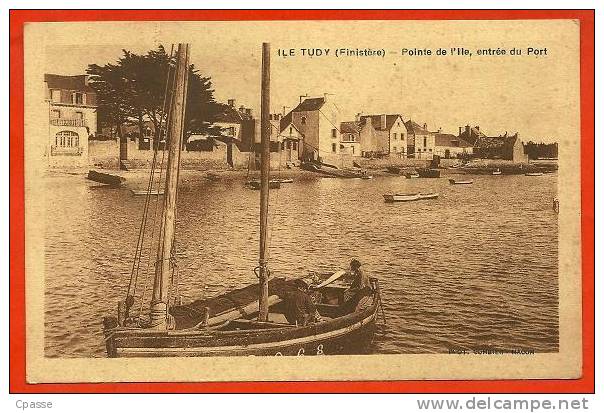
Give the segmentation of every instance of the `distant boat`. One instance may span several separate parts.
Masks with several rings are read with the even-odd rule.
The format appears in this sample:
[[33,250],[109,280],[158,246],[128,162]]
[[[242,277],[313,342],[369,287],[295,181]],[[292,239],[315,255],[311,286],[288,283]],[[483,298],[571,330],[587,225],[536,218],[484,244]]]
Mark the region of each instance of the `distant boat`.
[[436,169],[424,168],[420,168],[417,172],[421,178],[440,178],[440,170]]
[[404,202],[421,200],[434,199],[438,197],[438,193],[416,193],[414,194],[384,194],[383,196],[386,202]]
[[[246,182],[246,186],[250,187],[252,189],[258,190],[261,188],[261,184],[260,180],[252,180]],[[269,188],[272,189],[279,189],[280,187],[281,182],[278,180],[270,180],[269,183]]]
[[364,174],[359,177],[362,179],[366,179],[364,180],[373,179],[373,176],[371,175]]
[[155,189],[150,191],[144,190],[139,190],[131,189],[131,193],[136,196],[144,196],[148,194],[151,195],[162,195],[164,194],[164,190],[162,189]]
[[405,176],[408,180],[409,179],[419,178],[421,176],[417,173],[409,173],[405,174]]
[[293,183],[293,179],[291,178],[282,178],[280,179],[276,179],[272,181],[277,181],[282,184],[285,183]]
[[492,171],[492,175],[501,175],[502,173],[500,169],[495,169],[497,170]]
[[529,172],[524,174],[526,175],[524,176],[542,176],[543,174],[543,172]]
[[473,180],[463,180],[449,179],[450,184],[454,185],[457,184],[457,185],[464,184],[473,184]]
[[126,179],[120,176],[103,173],[98,172],[93,170],[90,170],[87,176],[87,179],[100,183],[108,185],[112,187],[117,187],[121,186]]

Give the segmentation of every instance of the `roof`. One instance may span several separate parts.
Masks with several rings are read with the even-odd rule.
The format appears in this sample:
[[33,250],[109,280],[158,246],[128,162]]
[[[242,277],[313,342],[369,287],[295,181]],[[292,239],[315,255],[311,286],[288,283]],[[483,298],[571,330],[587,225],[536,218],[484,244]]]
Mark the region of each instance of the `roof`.
[[518,133],[509,137],[507,133],[502,136],[492,137],[482,136],[477,139],[474,146],[478,148],[490,149],[495,148],[501,148],[505,146],[513,146],[518,138]]
[[[467,141],[472,144],[475,144],[477,139],[480,138],[487,137],[484,133],[480,131],[479,126],[474,126],[476,127],[469,127],[470,131],[469,136],[465,128],[462,132],[460,136],[464,138]],[[467,128],[468,128],[469,125],[465,127]]]
[[402,120],[401,114],[385,114],[386,119],[385,126],[386,127],[382,128],[382,120],[384,115],[364,115],[360,117],[362,122],[366,122],[366,118],[371,118],[371,122],[374,129],[379,130],[390,130],[398,118],[401,117]]
[[72,76],[64,75],[48,74],[44,74],[44,80],[47,84],[49,89],[53,89],[74,90],[90,92],[95,92],[93,88],[87,84],[87,75],[76,75]]
[[469,147],[473,147],[470,143],[454,135],[450,134],[440,133],[435,133],[435,146],[448,147],[458,147],[462,148]]
[[245,120],[251,120],[252,116],[238,110],[231,106],[223,104],[220,104],[221,108],[220,112],[215,116],[215,122],[236,123],[241,123]]
[[431,133],[425,129],[421,126],[415,122],[411,120],[408,121],[404,123],[409,133],[427,135]]
[[319,97],[317,98],[307,98],[301,102],[297,106],[281,119],[280,124],[281,130],[285,129],[292,121],[292,112],[299,112],[314,111],[319,110],[325,103],[325,97]]
[[361,122],[353,121],[348,121],[346,122],[341,122],[340,127],[340,132],[343,133],[347,133],[352,134],[359,133],[361,124]]

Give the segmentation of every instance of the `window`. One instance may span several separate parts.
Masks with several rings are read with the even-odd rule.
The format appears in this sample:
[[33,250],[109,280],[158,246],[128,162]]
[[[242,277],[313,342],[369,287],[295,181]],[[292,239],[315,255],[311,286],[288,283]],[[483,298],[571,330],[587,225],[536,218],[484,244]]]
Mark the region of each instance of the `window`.
[[289,149],[291,148],[291,143],[292,142],[288,141],[286,143],[286,148]]
[[423,139],[424,143],[423,146],[426,147],[427,147],[427,137],[424,137],[424,141]]
[[397,138],[397,133],[393,133],[393,139],[396,140]]
[[82,93],[77,92],[72,94],[72,104],[85,104],[85,95]]
[[397,151],[397,147],[395,145],[393,148],[393,152],[396,152]]
[[337,152],[337,147],[336,143],[333,143],[332,146],[332,152],[335,153]]
[[284,150],[285,148],[285,142],[283,142],[285,141],[281,142],[281,150]]
[[61,98],[61,91],[58,89],[52,89],[51,92],[51,101],[54,102],[60,102]]
[[337,131],[334,127],[331,131],[332,132],[331,135],[332,133],[332,138],[336,138],[337,136]]
[[306,118],[307,117],[303,116],[301,118],[301,124],[304,125],[306,124]]
[[356,147],[352,146],[352,153],[354,156],[355,152],[355,148]]
[[62,147],[79,147],[79,136],[77,133],[70,131],[60,131],[55,136],[55,146]]
[[290,136],[293,135],[293,127],[291,127],[290,126],[289,131]]
[[76,114],[75,115],[76,119],[83,120],[84,117],[83,112],[78,111],[74,113]]
[[354,134],[350,134],[349,137],[350,141],[355,141],[355,137]]
[[230,136],[235,136],[235,127],[228,127],[227,130],[227,134]]
[[51,111],[51,118],[56,119],[60,118],[60,110],[54,109],[52,110]]
[[292,142],[292,148],[293,150],[297,150],[297,142],[293,141],[295,142]]

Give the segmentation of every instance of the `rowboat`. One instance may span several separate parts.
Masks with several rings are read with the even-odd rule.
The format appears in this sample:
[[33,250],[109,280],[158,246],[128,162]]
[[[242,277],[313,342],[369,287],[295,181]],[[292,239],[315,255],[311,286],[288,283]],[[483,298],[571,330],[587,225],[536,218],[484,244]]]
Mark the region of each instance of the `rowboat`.
[[492,170],[492,175],[500,175],[502,174],[501,170],[497,169],[493,171]]
[[405,202],[421,200],[435,199],[438,197],[438,193],[416,193],[414,194],[384,194],[383,196],[386,202]]
[[473,183],[473,180],[463,180],[453,179],[449,179],[450,184],[453,185],[471,184]]
[[[246,182],[246,186],[250,187],[251,189],[260,190],[261,188],[261,181],[259,180],[251,180]],[[281,184],[281,180],[269,180],[269,185],[271,189],[279,189]]]
[[543,174],[543,172],[529,172],[524,174],[526,175],[524,176],[542,176]]
[[439,178],[440,176],[440,170],[436,169],[426,168],[419,168],[417,172],[420,178]]
[[405,174],[405,176],[408,180],[409,179],[419,178],[421,176],[417,173],[409,173]]
[[118,187],[122,185],[126,180],[125,178],[120,176],[104,173],[99,172],[92,170],[88,171],[87,179],[89,180],[111,186],[112,187]]
[[[319,277],[270,278],[268,255],[268,215],[270,184],[270,133],[269,120],[270,98],[269,91],[270,45],[264,42],[262,55],[260,222],[260,234],[258,266],[254,270],[257,281],[211,298],[201,298],[185,303],[178,293],[178,281],[176,260],[180,259],[175,249],[177,191],[185,109],[185,96],[190,45],[178,44],[174,73],[167,76],[174,85],[169,113],[168,149],[163,206],[157,248],[147,249],[143,242],[138,243],[129,286],[124,300],[118,302],[116,316],[106,316],[103,320],[104,340],[108,357],[120,357],[233,356],[355,354],[366,352],[374,333],[379,309],[382,309],[380,287],[377,278],[370,278],[368,287],[360,291],[355,300],[344,300],[352,282],[344,277],[345,271],[335,272],[324,280]],[[288,321],[288,297],[302,283],[309,285],[319,316],[309,323],[296,324]],[[144,308],[144,292],[137,294],[140,254],[144,251],[155,251],[151,295],[147,312]],[[143,210],[143,221],[145,225],[149,210]]]
[[135,196],[157,195],[163,195],[165,190],[161,189],[152,189],[151,191],[143,190],[139,190],[131,189],[131,193]]

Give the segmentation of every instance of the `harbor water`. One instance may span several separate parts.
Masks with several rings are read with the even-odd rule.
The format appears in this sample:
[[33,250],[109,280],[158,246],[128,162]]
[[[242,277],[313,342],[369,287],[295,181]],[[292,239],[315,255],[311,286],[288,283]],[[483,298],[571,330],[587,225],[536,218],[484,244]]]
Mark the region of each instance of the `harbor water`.
[[[270,213],[270,276],[302,276],[312,271],[325,273],[346,267],[353,257],[362,261],[364,271],[380,280],[386,324],[380,322],[372,348],[373,353],[438,353],[486,348],[543,352],[558,352],[558,216],[552,209],[552,199],[558,194],[556,173],[536,177],[518,176],[473,176],[473,185],[450,185],[447,179],[405,179],[399,176],[377,177],[371,180],[349,179],[329,179],[305,175],[271,192]],[[118,300],[124,300],[128,286],[145,197],[133,196],[129,190],[94,187],[81,176],[53,174],[46,177],[45,280],[45,356],[50,357],[105,357],[102,329],[102,316],[115,315]],[[176,241],[179,287],[185,301],[217,294],[258,281],[253,272],[258,256],[258,192],[244,187],[243,176],[220,180],[186,179],[179,191],[177,235]],[[437,200],[387,204],[381,195],[391,192],[439,192]],[[145,255],[141,263],[140,284],[151,281],[153,262]],[[154,220],[153,202],[149,219]]]

